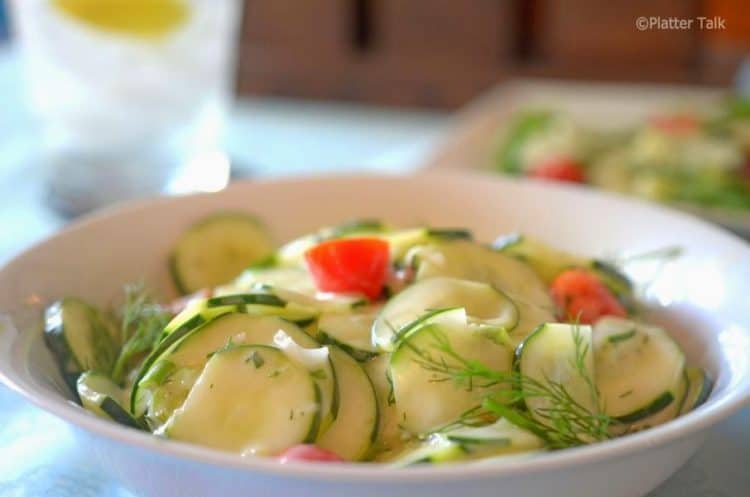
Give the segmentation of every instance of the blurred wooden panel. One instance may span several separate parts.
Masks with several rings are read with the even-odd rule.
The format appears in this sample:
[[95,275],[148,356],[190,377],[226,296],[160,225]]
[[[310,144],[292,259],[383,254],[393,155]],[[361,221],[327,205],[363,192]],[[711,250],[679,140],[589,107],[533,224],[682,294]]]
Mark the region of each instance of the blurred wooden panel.
[[242,36],[243,43],[258,46],[273,47],[274,49],[348,51],[350,42],[350,18],[349,14],[351,2],[347,0],[246,0]]
[[466,67],[462,65],[447,66],[443,61],[425,59],[418,64],[404,65],[402,60],[375,56],[365,59],[357,57],[342,58],[321,56],[296,59],[285,57],[268,50],[252,50],[244,48],[245,57],[253,62],[241,64],[238,76],[238,86],[240,93],[263,94],[309,98],[336,99],[363,101],[386,105],[454,108],[464,104],[497,81],[499,72],[490,69],[466,78]]
[[[749,50],[750,0],[401,0],[246,0],[238,77],[239,92],[330,99],[360,100],[379,104],[457,107],[498,82],[517,75],[576,79],[727,84]],[[695,20],[691,29],[636,29],[636,19],[643,17],[694,19],[701,15],[724,15],[732,26],[722,33],[700,31]]]
[[678,78],[687,77],[695,64],[697,37],[695,29],[655,29],[637,30],[636,20],[641,17],[679,18],[692,19],[699,13],[699,0],[637,0],[627,1],[575,0],[538,0],[540,4],[539,56],[553,66],[567,65],[574,70],[593,64],[598,70],[618,75],[630,72],[632,77],[648,78],[650,74],[665,77],[671,74]]
[[378,0],[376,4],[375,14],[379,29],[379,47],[391,54],[405,57],[438,56],[449,60],[456,59],[494,66],[511,55],[516,32],[515,3],[508,1],[485,0],[402,0]]
[[[506,18],[512,14],[515,2],[494,0],[465,0],[461,2],[444,0],[306,0],[302,17],[316,22],[295,21],[282,29],[283,34],[266,34],[256,25],[269,22],[279,23],[286,9],[277,6],[267,7],[275,0],[248,0],[238,76],[239,92],[369,101],[380,104],[454,107],[461,105],[497,81],[510,54],[513,41],[513,20]],[[316,33],[326,41],[306,41]],[[321,26],[336,32],[322,34]],[[345,38],[337,50],[335,39]],[[282,0],[287,7],[291,0]]]

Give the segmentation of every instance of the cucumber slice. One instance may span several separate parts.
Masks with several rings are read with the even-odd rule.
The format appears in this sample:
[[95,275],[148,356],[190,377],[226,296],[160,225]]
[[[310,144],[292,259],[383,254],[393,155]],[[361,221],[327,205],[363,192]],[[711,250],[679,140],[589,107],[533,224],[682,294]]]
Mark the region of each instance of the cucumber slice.
[[517,114],[513,119],[496,153],[495,160],[497,170],[516,175],[521,174],[526,166],[523,151],[528,142],[541,135],[544,136],[558,117],[552,112],[545,110],[532,110]]
[[254,262],[268,255],[273,249],[273,244],[266,230],[255,217],[242,213],[227,212],[212,215],[195,224],[181,236],[175,245],[170,260],[171,273],[177,289],[184,294],[189,294],[205,288],[210,288],[229,281]]
[[410,332],[400,340],[390,359],[389,370],[395,402],[402,428],[416,435],[429,433],[459,419],[462,413],[479,405],[487,395],[505,386],[498,384],[484,385],[480,382],[461,384],[454,382],[445,372],[435,372],[433,366],[461,369],[463,365],[445,351],[446,343],[459,356],[469,361],[476,361],[495,371],[509,372],[512,366],[513,352],[510,346],[485,333],[481,327],[464,322],[463,323],[443,321],[442,323],[428,323]]
[[251,292],[255,290],[260,286],[268,286],[276,288],[282,288],[307,295],[315,295],[317,291],[311,276],[305,268],[299,267],[284,267],[280,268],[264,268],[260,269],[256,268],[247,269],[240,274],[233,282],[216,288],[214,295],[245,293]]
[[492,424],[476,427],[470,427],[464,426],[442,431],[441,434],[448,440],[462,445],[466,453],[466,458],[478,458],[543,449],[544,441],[536,435],[513,424],[502,418]]
[[350,313],[323,313],[318,320],[318,329],[315,336],[321,344],[331,344],[341,348],[358,361],[365,361],[380,353],[371,342],[371,331],[373,323],[380,310],[378,307],[370,307]]
[[251,293],[249,294],[231,294],[208,298],[206,302],[206,307],[212,308],[219,307],[236,306],[255,305],[284,307],[288,303],[275,295],[267,293]]
[[632,308],[633,300],[633,286],[631,281],[616,267],[610,263],[597,259],[589,259],[556,249],[542,242],[525,235],[512,234],[500,237],[493,244],[494,249],[513,256],[529,265],[549,285],[561,272],[574,267],[587,268],[593,271],[602,281],[628,308]]
[[106,376],[94,371],[87,371],[80,375],[77,381],[77,392],[83,407],[97,415],[114,421],[123,425],[138,429],[145,428],[122,407],[122,400],[124,396],[122,389]]
[[441,434],[432,434],[421,441],[413,443],[397,455],[392,462],[392,466],[403,467],[424,464],[438,464],[460,460],[464,458],[466,454],[464,447],[460,444],[449,440]]
[[[276,334],[280,331],[287,335],[297,344],[306,349],[316,349],[320,347],[318,343],[293,323],[271,316],[254,316],[242,313],[232,313],[222,315],[192,331],[175,343],[158,358],[135,386],[133,396],[134,413],[137,417],[147,411],[150,422],[157,426],[165,421],[165,415],[171,414],[169,410],[178,407],[187,394],[196,376],[189,371],[200,371],[203,367],[211,354],[231,344],[237,345],[248,344],[273,345]],[[329,361],[325,360],[313,374],[321,393],[322,419],[325,427],[335,418],[338,407],[334,373]],[[173,381],[172,376],[173,372],[181,374],[180,381]],[[167,402],[156,405],[151,401],[155,398]]]
[[210,309],[233,309],[237,312],[247,313],[256,316],[276,316],[301,326],[305,326],[313,322],[317,317],[319,313],[316,309],[298,305],[287,301],[272,293],[265,290],[261,292],[238,294],[226,294],[208,299],[206,306]]
[[236,311],[236,306],[207,308],[205,298],[194,302],[176,316],[166,325],[158,343],[141,364],[131,390],[130,401],[130,411],[141,416],[145,411],[143,399],[139,397],[139,385],[148,374],[157,379],[163,380],[162,373],[166,371],[165,364],[159,365],[158,372],[152,371],[152,367],[157,360],[178,341],[191,332],[201,326],[220,316]]
[[264,285],[255,287],[253,293],[231,294],[223,294],[207,300],[207,307],[220,307],[237,306],[237,311],[257,315],[264,315],[277,316],[296,323],[301,326],[305,326],[316,320],[321,312],[348,312],[366,304],[366,300],[359,296],[318,293],[315,298],[304,294],[278,287]]
[[420,441],[409,444],[406,449],[397,454],[392,464],[398,466],[410,466],[420,464],[440,464],[497,457],[504,457],[522,452],[526,453],[543,449],[545,445],[540,438],[512,424],[503,418],[493,424],[479,427],[462,427],[431,434]]
[[[688,391],[689,383],[687,375],[683,372],[676,386],[671,390],[661,395],[663,399],[661,405],[658,404],[658,399],[651,406],[647,406],[642,413],[642,416],[634,415],[637,420],[630,422],[623,422],[622,426],[613,425],[612,430],[615,433],[631,433],[651,428],[667,422],[679,416],[685,402]],[[672,401],[667,402],[668,399]]]
[[402,336],[405,327],[431,310],[453,307],[464,307],[471,320],[503,328],[508,332],[515,327],[519,319],[518,310],[513,301],[501,292],[486,284],[472,281],[443,277],[436,277],[427,279],[408,287],[394,297],[385,305],[373,324],[372,333],[373,344],[382,350],[393,350],[397,339]]
[[[321,312],[345,312],[367,304],[367,299],[361,295],[318,292],[311,283],[310,289],[295,290],[294,285],[286,286],[281,283],[271,283],[261,280],[250,282],[246,281],[240,285],[230,285],[218,288],[215,294],[216,298],[224,297],[232,295],[261,295],[274,296],[278,298],[278,302],[267,301],[266,305],[284,305],[284,303],[292,303],[302,306],[309,307]],[[272,271],[277,272],[283,271],[288,272],[298,270],[294,269],[281,269]],[[262,296],[258,302],[246,302],[249,304],[253,303],[262,304]],[[243,291],[237,291],[240,287]]]
[[385,233],[381,236],[389,243],[390,249],[391,260],[397,264],[401,264],[408,251],[413,247],[437,242],[453,240],[472,240],[473,236],[470,231],[462,229],[438,229],[423,227],[400,230]]
[[[555,323],[549,323],[541,326],[520,345],[516,352],[519,369],[522,375],[521,387],[526,393],[524,400],[528,409],[539,422],[550,426],[554,426],[554,417],[546,413],[557,407],[549,397],[532,394],[537,390],[534,383],[546,386],[553,384],[563,387],[569,396],[582,407],[592,413],[599,411],[593,386],[594,372],[594,356],[592,352],[592,330],[590,326]],[[527,382],[526,377],[535,382]]]
[[362,364],[364,369],[371,381],[376,393],[379,415],[379,421],[377,431],[378,437],[371,451],[376,460],[387,460],[402,450],[405,440],[411,436],[404,433],[400,426],[399,414],[392,397],[392,386],[388,374],[389,354],[381,354]]
[[712,389],[712,383],[706,372],[702,369],[697,367],[688,367],[685,369],[688,382],[688,389],[682,406],[679,414],[682,415],[695,409],[705,402],[708,398]]
[[550,283],[561,272],[572,267],[584,267],[588,265],[588,261],[584,258],[556,249],[544,243],[526,235],[504,235],[493,242],[493,248],[523,261],[533,268],[536,272],[546,283]]
[[606,317],[599,320],[594,326],[594,354],[597,371],[596,382],[604,412],[623,423],[629,424],[646,418],[667,407],[680,401],[685,361],[684,355],[679,347],[663,329],[615,317]]
[[469,241],[458,240],[436,244],[418,246],[410,250],[406,257],[407,263],[416,270],[416,279],[419,281],[435,277],[451,277],[486,283],[508,295],[511,299],[553,310],[554,306],[545,284],[531,268],[522,262],[508,255]]
[[199,299],[192,302],[184,309],[170,320],[166,325],[159,340],[162,341],[168,336],[175,333],[179,336],[183,336],[188,332],[209,321],[220,315],[230,312],[237,311],[237,305],[231,305],[221,306],[215,305],[209,306],[209,299]]
[[79,298],[66,298],[50,305],[45,311],[44,336],[45,343],[52,354],[64,380],[74,394],[76,394],[78,377],[86,370],[92,370],[106,375],[111,372],[118,355],[117,344],[107,327],[99,320],[97,311]]
[[614,294],[629,308],[633,308],[634,290],[633,284],[628,277],[621,272],[617,267],[610,263],[599,259],[594,259],[589,262],[589,267]]
[[318,292],[313,296],[309,296],[299,292],[280,287],[264,286],[264,290],[277,296],[287,302],[314,309],[319,312],[348,312],[363,306],[367,304],[367,299],[360,295],[337,294]]
[[336,376],[340,402],[338,414],[336,419],[327,430],[318,437],[316,445],[334,452],[346,460],[357,461],[366,457],[377,436],[377,430],[379,422],[376,395],[372,383],[358,362],[342,350],[334,346],[328,346],[330,357]]
[[170,438],[247,455],[274,455],[295,444],[314,441],[320,424],[320,393],[309,371],[297,364],[276,348],[262,345],[251,345],[232,348],[212,354],[181,407],[176,409],[161,431]]

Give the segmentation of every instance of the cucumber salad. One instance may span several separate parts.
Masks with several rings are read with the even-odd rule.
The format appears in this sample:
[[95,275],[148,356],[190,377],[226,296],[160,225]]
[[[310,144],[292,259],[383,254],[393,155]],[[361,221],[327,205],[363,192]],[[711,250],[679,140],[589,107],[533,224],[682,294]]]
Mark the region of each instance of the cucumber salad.
[[501,173],[558,181],[580,183],[676,205],[728,209],[738,211],[750,209],[750,98],[734,97],[716,103],[709,109],[677,109],[620,129],[601,126],[584,125],[568,114],[559,110],[529,108],[517,113],[500,138],[493,165]]
[[85,409],[113,421],[172,440],[193,443],[246,456],[276,457],[280,460],[374,462],[402,466],[468,461],[562,449],[600,442],[662,424],[698,407],[710,395],[711,381],[704,370],[686,363],[685,354],[664,328],[642,321],[634,287],[618,265],[563,252],[520,234],[507,234],[489,244],[474,240],[469,230],[424,227],[398,229],[378,220],[360,220],[322,229],[276,248],[262,224],[244,213],[218,213],[198,222],[176,240],[169,262],[174,284],[184,296],[169,303],[158,302],[141,284],[126,286],[124,304],[110,309],[98,308],[76,297],[65,297],[46,308],[44,337],[66,383]]

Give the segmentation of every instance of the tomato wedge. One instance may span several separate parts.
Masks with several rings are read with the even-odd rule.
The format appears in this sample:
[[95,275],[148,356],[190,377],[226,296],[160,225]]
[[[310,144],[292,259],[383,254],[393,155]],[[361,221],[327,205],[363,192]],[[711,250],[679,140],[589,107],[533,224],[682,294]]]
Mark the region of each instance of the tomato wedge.
[[528,176],[535,178],[567,182],[580,183],[585,183],[584,168],[580,163],[568,157],[553,157],[541,161],[532,167],[528,172]]
[[671,114],[654,116],[650,120],[650,124],[657,129],[665,133],[676,135],[690,134],[698,131],[700,123],[695,115],[682,113],[684,114]]
[[606,315],[622,317],[626,317],[626,310],[615,296],[597,276],[583,269],[570,269],[559,274],[553,281],[551,285],[551,292],[554,300],[561,312],[561,318],[587,324],[591,324]]
[[318,290],[326,292],[345,293],[361,293],[370,299],[375,300],[380,297],[387,277],[389,268],[390,250],[387,242],[377,238],[346,238],[326,241],[314,246],[305,253],[306,263]]
[[292,461],[330,462],[343,462],[343,459],[336,454],[312,444],[299,444],[291,447],[285,450],[279,457],[279,462],[283,464]]

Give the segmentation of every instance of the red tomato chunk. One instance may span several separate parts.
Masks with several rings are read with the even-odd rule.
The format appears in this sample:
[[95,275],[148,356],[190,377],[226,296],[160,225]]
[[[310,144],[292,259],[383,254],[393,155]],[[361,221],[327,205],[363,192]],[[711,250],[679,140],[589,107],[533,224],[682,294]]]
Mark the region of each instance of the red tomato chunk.
[[330,462],[343,462],[343,459],[333,452],[323,449],[312,444],[301,444],[290,447],[279,456],[279,462],[283,464],[292,461]]
[[557,157],[544,160],[532,167],[528,174],[529,176],[534,178],[566,182],[581,183],[585,182],[584,168],[580,163],[570,158],[564,157]]
[[588,324],[593,323],[601,317],[609,315],[614,316],[625,317],[627,312],[615,296],[595,274],[583,269],[570,269],[559,274],[551,284],[551,293],[556,304],[561,313],[561,318]]
[[388,242],[377,238],[346,238],[326,241],[308,250],[305,254],[306,263],[318,290],[326,292],[343,293],[360,293],[372,300],[378,299],[381,294],[388,274],[390,253]]

